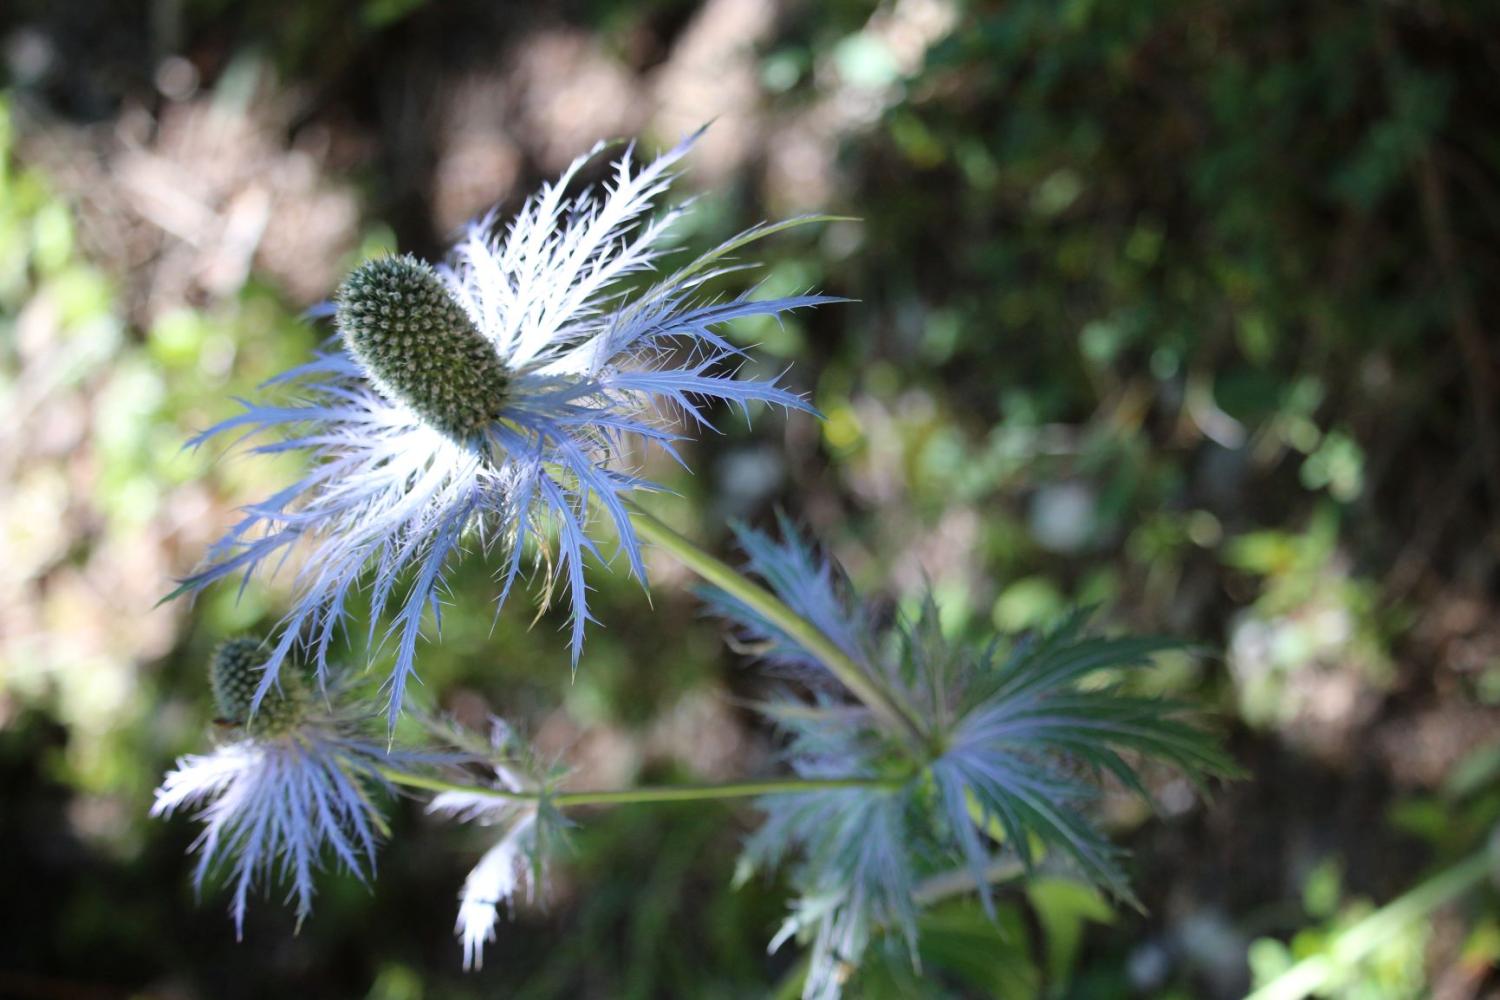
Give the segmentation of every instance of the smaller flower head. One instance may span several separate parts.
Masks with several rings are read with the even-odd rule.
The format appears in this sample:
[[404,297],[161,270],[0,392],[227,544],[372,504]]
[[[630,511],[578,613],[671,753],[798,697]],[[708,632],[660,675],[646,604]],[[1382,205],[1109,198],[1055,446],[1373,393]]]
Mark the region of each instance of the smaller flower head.
[[257,706],[255,698],[260,678],[259,664],[265,660],[265,649],[260,641],[247,636],[225,641],[216,651],[211,662],[210,685],[221,722],[263,738],[291,733],[303,719],[310,707],[310,697],[304,679],[294,671],[288,671],[275,688],[269,689]]
[[234,886],[230,911],[241,934],[249,893],[256,883],[289,882],[299,922],[311,912],[315,875],[328,855],[364,880],[374,871],[376,841],[386,827],[371,794],[389,786],[380,769],[389,757],[379,742],[365,738],[369,716],[352,701],[346,688],[330,686],[326,699],[313,697],[303,677],[288,669],[252,711],[263,650],[254,639],[235,639],[220,646],[208,671],[222,723],[232,726],[241,737],[205,755],[185,755],[157,790],[151,816],[168,816],[181,808],[194,807],[205,828],[192,845],[199,855],[194,881],[199,890],[211,871],[226,866]]
[[529,901],[543,877],[547,838],[557,835],[566,821],[547,801],[530,752],[524,760],[497,761],[493,758],[512,749],[513,733],[501,720],[493,720],[491,757],[495,778],[492,789],[442,792],[430,802],[427,812],[498,830],[499,836],[467,876],[459,894],[460,905],[455,930],[463,944],[465,970],[482,969],[484,944],[495,941],[500,905],[512,905],[517,893],[524,890]]

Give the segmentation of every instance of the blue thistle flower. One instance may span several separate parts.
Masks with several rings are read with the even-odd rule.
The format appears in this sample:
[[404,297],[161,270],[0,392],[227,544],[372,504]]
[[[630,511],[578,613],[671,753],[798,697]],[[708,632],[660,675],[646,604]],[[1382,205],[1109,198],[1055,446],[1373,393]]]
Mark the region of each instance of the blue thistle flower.
[[598,148],[576,161],[500,231],[492,214],[471,225],[446,262],[433,267],[406,255],[366,263],[342,284],[333,310],[342,340],[311,361],[271,381],[295,397],[284,405],[245,402],[245,411],[194,438],[193,445],[230,432],[280,438],[254,446],[256,452],[306,451],[312,462],[303,478],[256,505],[209,552],[205,566],[176,591],[195,591],[225,577],[276,568],[296,549],[304,556],[295,573],[295,599],[265,660],[255,699],[265,698],[293,647],[308,646],[320,677],[352,591],[371,580],[372,624],[392,605],[396,656],[389,682],[389,718],[394,727],[429,608],[438,626],[445,571],[465,545],[501,551],[497,604],[507,600],[529,547],[546,570],[544,601],[559,580],[570,598],[571,654],[575,668],[589,620],[584,554],[601,558],[590,533],[592,504],[609,518],[632,574],[646,584],[641,549],[623,500],[634,491],[654,489],[624,459],[636,446],[656,446],[677,458],[667,411],[681,412],[692,427],[709,428],[705,402],[722,399],[747,410],[756,401],[813,413],[806,400],[769,379],[736,378],[744,354],[715,331],[743,317],[771,316],[833,300],[819,295],[715,301],[702,296],[706,281],[739,268],[728,256],[756,240],[812,218],[754,227],[641,288],[640,276],[657,266],[683,206],[646,218],[695,136],[650,163],[637,169],[628,149],[601,194],[566,195],[572,179]]
[[222,724],[234,726],[242,737],[205,755],[185,755],[157,789],[151,816],[169,816],[180,809],[196,807],[204,828],[192,846],[199,856],[193,883],[200,890],[212,870],[227,865],[234,886],[230,911],[240,936],[249,894],[257,882],[290,881],[289,898],[295,898],[298,924],[311,913],[315,876],[327,854],[363,880],[373,873],[377,840],[387,829],[371,793],[390,787],[380,768],[391,758],[379,743],[366,737],[370,718],[350,697],[345,685],[330,684],[324,698],[314,698],[297,672],[285,671],[279,686],[265,695],[254,715],[248,714],[249,699],[258,682],[258,665],[264,654],[254,639],[240,639],[221,646],[212,661],[211,676]]
[[1134,903],[1117,850],[1089,819],[1088,806],[1104,773],[1146,797],[1132,761],[1154,760],[1176,768],[1196,781],[1237,770],[1207,735],[1179,718],[1184,706],[1165,700],[1130,696],[1114,684],[1081,688],[1078,682],[1107,670],[1118,675],[1150,665],[1155,654],[1180,644],[1154,638],[1110,639],[1083,635],[1086,616],[1078,613],[1038,640],[1018,642],[1002,657],[998,641],[978,649],[952,642],[941,631],[937,609],[929,595],[916,619],[873,628],[876,616],[858,600],[837,565],[819,553],[782,518],[780,542],[754,530],[736,529],[749,566],[784,603],[794,607],[850,657],[871,684],[907,709],[919,733],[918,743],[847,697],[814,654],[746,603],[723,591],[708,591],[709,601],[769,662],[811,684],[812,701],[785,693],[762,708],[787,739],[783,753],[791,768],[803,777],[845,776],[878,779],[868,786],[773,796],[761,800],[768,821],[747,846],[746,860],[754,868],[798,856],[794,877],[800,896],[773,947],[795,934],[812,945],[805,999],[834,1000],[876,932],[900,933],[915,962],[917,925],[913,886],[956,863],[966,866],[985,908],[994,916],[989,870],[1005,858],[1030,871],[1039,847],[1080,876]]
[[518,892],[525,891],[529,898],[537,881],[532,872],[538,867],[537,838],[538,807],[536,801],[510,801],[481,794],[455,791],[441,793],[428,805],[429,812],[497,828],[501,835],[469,872],[459,893],[460,904],[455,929],[463,945],[465,971],[481,969],[484,944],[494,942],[500,904],[510,904]]
[[[529,900],[544,876],[548,841],[558,836],[567,822],[542,793],[547,786],[532,750],[521,745],[504,721],[492,718],[489,754],[476,754],[476,759],[486,756],[494,774],[493,788],[517,794],[513,799],[482,791],[450,790],[436,795],[426,808],[429,813],[498,830],[499,836],[467,875],[459,894],[460,903],[455,930],[462,944],[464,970],[482,969],[483,945],[493,942],[501,904],[512,905],[517,894],[524,891]],[[455,743],[466,742],[459,735]]]

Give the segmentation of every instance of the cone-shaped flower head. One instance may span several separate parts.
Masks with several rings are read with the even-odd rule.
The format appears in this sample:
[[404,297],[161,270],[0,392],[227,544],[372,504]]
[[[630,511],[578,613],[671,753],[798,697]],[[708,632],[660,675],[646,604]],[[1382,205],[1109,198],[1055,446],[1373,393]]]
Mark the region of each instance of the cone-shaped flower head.
[[205,755],[185,755],[157,790],[152,816],[170,815],[180,808],[197,806],[203,829],[193,846],[199,855],[194,884],[200,888],[211,871],[224,866],[234,887],[230,913],[241,931],[251,888],[275,880],[289,881],[299,920],[311,913],[315,874],[328,855],[363,879],[372,872],[377,839],[386,827],[371,794],[389,785],[381,770],[388,762],[405,760],[406,755],[388,753],[381,738],[370,736],[370,716],[341,684],[331,684],[315,699],[295,670],[283,671],[281,681],[251,711],[265,650],[256,639],[237,639],[220,646],[208,670],[221,722],[235,726],[240,738]]
[[209,674],[212,693],[221,719],[230,724],[241,725],[249,718],[258,681],[255,670],[265,658],[259,642],[250,638],[239,638],[226,641],[217,648],[211,661]]
[[495,350],[431,266],[408,254],[369,261],[353,272],[338,289],[336,319],[344,344],[383,397],[404,404],[424,421],[458,441],[471,440],[502,415],[510,376]]
[[221,722],[241,727],[257,736],[275,736],[290,732],[301,722],[309,707],[309,695],[304,681],[296,672],[288,671],[279,678],[279,685],[267,691],[257,706],[255,698],[262,672],[260,668],[266,657],[266,649],[258,639],[237,637],[218,646],[211,662],[210,683]]
[[307,644],[320,674],[352,589],[370,580],[371,626],[391,607],[397,658],[390,684],[389,716],[394,726],[419,635],[437,620],[447,567],[466,546],[499,554],[498,601],[503,603],[532,552],[547,595],[559,581],[571,601],[571,651],[576,665],[589,615],[583,559],[600,556],[589,533],[597,511],[609,519],[631,572],[644,582],[644,562],[624,499],[654,486],[636,475],[635,457],[652,445],[676,457],[678,414],[687,427],[709,427],[708,401],[723,400],[746,409],[755,401],[808,411],[808,403],[772,380],[736,377],[746,357],[717,331],[743,317],[770,317],[827,300],[818,295],[718,301],[704,295],[705,281],[745,266],[726,259],[759,238],[811,219],[753,228],[648,283],[641,276],[656,269],[681,208],[647,217],[691,140],[638,169],[627,150],[602,193],[566,194],[585,157],[526,204],[503,229],[492,217],[475,222],[441,266],[398,256],[364,264],[338,290],[335,313],[341,339],[315,360],[272,381],[285,399],[255,404],[195,440],[226,432],[276,436],[255,451],[304,451],[311,463],[301,479],[258,504],[209,552],[207,565],[180,588],[191,591],[226,576],[279,566],[296,549],[296,601],[262,659],[255,698],[265,698],[293,646]]

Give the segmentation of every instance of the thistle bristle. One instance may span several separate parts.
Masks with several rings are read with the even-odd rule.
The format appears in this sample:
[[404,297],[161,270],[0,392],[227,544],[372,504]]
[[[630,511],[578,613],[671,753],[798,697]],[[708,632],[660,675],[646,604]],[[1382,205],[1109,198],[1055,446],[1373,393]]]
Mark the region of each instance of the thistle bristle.
[[430,266],[409,254],[368,261],[350,274],[336,293],[336,322],[347,347],[383,396],[405,404],[429,425],[455,439],[469,441],[495,420],[505,402],[510,375],[496,352]]
[[307,702],[305,687],[293,671],[284,671],[277,685],[271,688],[256,709],[252,712],[254,696],[262,676],[261,668],[267,657],[262,644],[254,638],[236,638],[222,643],[214,653],[210,668],[210,683],[217,709],[222,721],[244,728],[254,735],[274,735],[287,731],[300,721]]

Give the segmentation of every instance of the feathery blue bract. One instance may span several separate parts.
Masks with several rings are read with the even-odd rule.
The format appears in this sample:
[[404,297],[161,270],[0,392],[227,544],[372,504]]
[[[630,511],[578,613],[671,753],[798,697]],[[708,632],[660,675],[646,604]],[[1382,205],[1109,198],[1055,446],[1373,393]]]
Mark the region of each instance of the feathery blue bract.
[[1078,681],[1105,670],[1120,672],[1147,666],[1153,654],[1180,644],[1156,639],[1109,639],[1083,636],[1084,615],[1075,615],[1040,640],[1017,643],[1005,658],[993,644],[978,650],[946,639],[930,596],[915,619],[872,630],[874,615],[855,598],[839,569],[812,549],[783,518],[781,542],[742,528],[739,535],[751,568],[775,594],[836,642],[873,683],[903,705],[921,735],[918,744],[839,692],[814,655],[746,604],[725,593],[710,592],[710,600],[775,664],[796,666],[816,681],[812,702],[787,695],[763,710],[786,736],[785,759],[802,776],[884,778],[882,785],[765,797],[767,823],[747,847],[750,861],[767,863],[794,849],[802,855],[794,874],[801,898],[775,944],[794,932],[812,938],[812,962],[803,997],[830,1000],[876,930],[898,930],[914,950],[916,927],[912,890],[918,879],[957,864],[967,865],[986,907],[994,905],[985,873],[1007,856],[1031,867],[1036,843],[1081,875],[1129,901],[1132,897],[1115,848],[1092,824],[1086,810],[1104,772],[1144,795],[1145,790],[1124,753],[1173,766],[1195,780],[1234,773],[1234,766],[1206,734],[1179,719],[1182,705],[1128,695],[1110,685],[1079,689]]
[[[1086,637],[1081,633],[1086,616],[1079,612],[1040,638],[1018,644],[1008,657],[998,658],[990,648],[947,661],[949,702],[943,709],[946,749],[929,767],[953,833],[976,877],[990,862],[987,836],[998,828],[1006,844],[1029,868],[1036,841],[1072,860],[1081,874],[1127,902],[1136,902],[1120,864],[1121,852],[1096,829],[1084,810],[1097,793],[1097,779],[1106,773],[1144,797],[1148,794],[1124,753],[1169,765],[1193,780],[1235,774],[1236,767],[1206,734],[1178,718],[1186,707],[1170,700],[1130,696],[1113,683],[1080,690],[1078,681],[1106,670],[1118,673],[1149,667],[1157,654],[1183,644],[1155,637],[1125,638]],[[937,611],[929,605],[912,630],[915,642],[938,637]]]
[[227,865],[234,886],[230,911],[240,934],[250,891],[258,883],[280,879],[290,883],[289,898],[295,898],[299,924],[311,911],[315,876],[327,854],[363,880],[373,875],[376,845],[386,826],[372,799],[372,792],[389,787],[380,769],[390,757],[378,743],[362,737],[357,718],[328,709],[314,711],[291,730],[270,738],[249,737],[216,749],[212,754],[183,756],[157,791],[151,815],[164,817],[182,808],[201,806],[197,814],[205,827],[193,845],[199,856],[194,883],[199,889],[212,869]]
[[445,571],[462,548],[471,545],[502,553],[497,600],[503,603],[521,571],[528,546],[547,569],[546,593],[560,579],[571,601],[571,653],[576,666],[589,616],[584,559],[600,556],[588,531],[592,504],[611,520],[631,572],[646,583],[640,547],[623,501],[632,491],[653,489],[626,461],[633,447],[656,446],[677,457],[668,412],[685,413],[690,427],[709,427],[705,401],[724,400],[747,410],[753,401],[811,412],[810,404],[772,379],[737,379],[743,355],[716,330],[743,317],[770,316],[832,300],[815,294],[769,299],[705,300],[704,282],[746,265],[729,263],[728,255],[758,239],[813,218],[756,227],[703,254],[637,293],[624,283],[652,270],[668,247],[666,233],[685,208],[646,218],[693,138],[637,170],[627,149],[602,195],[567,196],[567,188],[592,152],[528,202],[501,231],[492,216],[476,221],[437,272],[453,297],[493,347],[508,377],[503,410],[474,440],[456,441],[379,393],[347,352],[337,348],[271,382],[290,397],[281,405],[245,402],[245,412],[201,434],[193,443],[224,434],[277,437],[254,447],[254,452],[306,451],[312,462],[303,478],[258,504],[210,551],[205,568],[185,581],[181,590],[196,590],[222,578],[277,567],[296,550],[304,557],[295,572],[296,597],[264,665],[260,694],[270,689],[282,661],[299,643],[309,647],[320,674],[353,590],[372,580],[371,626],[391,606],[396,649],[388,713],[393,727],[427,616],[438,626]]

